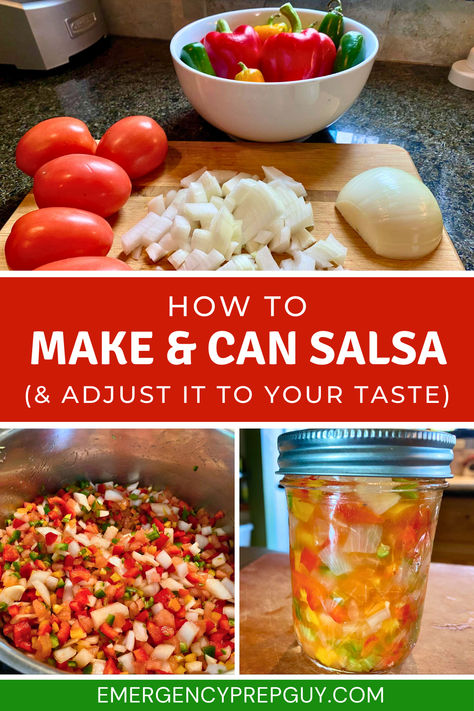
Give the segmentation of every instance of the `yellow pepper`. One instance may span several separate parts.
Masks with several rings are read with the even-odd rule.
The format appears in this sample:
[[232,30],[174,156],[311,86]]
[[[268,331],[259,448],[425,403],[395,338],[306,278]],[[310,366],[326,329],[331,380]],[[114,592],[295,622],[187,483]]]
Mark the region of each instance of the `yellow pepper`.
[[239,61],[239,66],[241,67],[241,71],[235,75],[235,80],[239,81],[250,82],[264,82],[264,78],[260,70],[255,68],[249,68],[243,63]]
[[274,35],[279,33],[288,31],[287,25],[284,21],[275,23],[275,19],[281,15],[277,15],[271,16],[265,25],[260,25],[253,27],[263,42],[270,37]]

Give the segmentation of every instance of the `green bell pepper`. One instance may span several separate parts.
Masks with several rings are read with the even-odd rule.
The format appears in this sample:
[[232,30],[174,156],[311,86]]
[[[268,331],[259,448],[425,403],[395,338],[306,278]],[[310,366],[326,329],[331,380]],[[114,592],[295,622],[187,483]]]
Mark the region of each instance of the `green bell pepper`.
[[340,0],[332,0],[328,3],[329,11],[323,18],[318,28],[318,32],[323,33],[330,37],[333,41],[336,48],[337,49],[344,32],[344,21],[341,3]]
[[216,73],[213,68],[206,50],[204,46],[201,42],[194,42],[184,46],[181,52],[180,59],[186,64],[192,68],[200,72],[214,76],[216,76]]
[[334,67],[334,73],[340,72],[353,67],[362,62],[365,58],[365,40],[361,33],[354,31],[349,31],[342,36],[336,56]]

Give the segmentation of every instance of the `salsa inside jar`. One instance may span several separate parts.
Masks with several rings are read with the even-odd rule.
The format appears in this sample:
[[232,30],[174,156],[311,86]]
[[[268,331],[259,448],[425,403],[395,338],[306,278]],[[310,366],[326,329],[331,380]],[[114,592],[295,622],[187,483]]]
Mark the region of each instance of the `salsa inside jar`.
[[359,673],[384,671],[400,663],[414,646],[419,632],[433,541],[445,480],[406,479],[367,477],[335,477],[297,476],[287,474],[282,481],[286,489],[289,513],[290,537],[290,556],[293,596],[293,613],[296,635],[305,653],[317,664],[331,670]]

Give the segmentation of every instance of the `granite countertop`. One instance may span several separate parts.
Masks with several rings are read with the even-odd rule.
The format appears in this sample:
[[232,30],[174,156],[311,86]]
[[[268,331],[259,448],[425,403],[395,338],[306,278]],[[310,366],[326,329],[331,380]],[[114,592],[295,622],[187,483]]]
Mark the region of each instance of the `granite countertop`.
[[[94,135],[99,136],[110,124],[128,114],[147,114],[159,120],[171,140],[228,140],[227,136],[204,121],[191,107],[181,91],[172,66],[167,41],[115,37],[107,39],[73,59],[70,65],[48,73],[22,72],[10,68],[0,76],[0,156],[0,224],[4,223],[30,188],[32,182],[15,168],[14,147],[23,133],[38,121],[57,115],[73,115],[85,121]],[[328,129],[312,136],[309,140],[319,142],[358,143],[395,143],[409,151],[423,180],[432,190],[440,204],[446,227],[466,268],[474,270],[474,233],[471,218],[473,171],[469,156],[472,146],[470,114],[472,94],[447,82],[447,68],[379,62],[375,66],[361,95],[352,108]]]

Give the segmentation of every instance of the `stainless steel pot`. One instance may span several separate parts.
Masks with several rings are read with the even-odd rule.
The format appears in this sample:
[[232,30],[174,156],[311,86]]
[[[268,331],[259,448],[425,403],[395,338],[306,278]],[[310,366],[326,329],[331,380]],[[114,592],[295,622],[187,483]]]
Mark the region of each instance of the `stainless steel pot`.
[[[228,431],[205,429],[184,430],[126,429],[11,429],[0,431],[0,525],[18,506],[42,493],[52,493],[68,483],[84,478],[94,481],[113,480],[122,484],[130,484],[135,481],[160,489],[166,487],[192,505],[202,505],[212,513],[222,509],[226,514],[223,524],[225,528],[234,527],[234,457],[233,434]],[[0,660],[22,673],[33,674],[55,674],[56,670],[29,657],[11,646],[4,638],[0,637]]]

